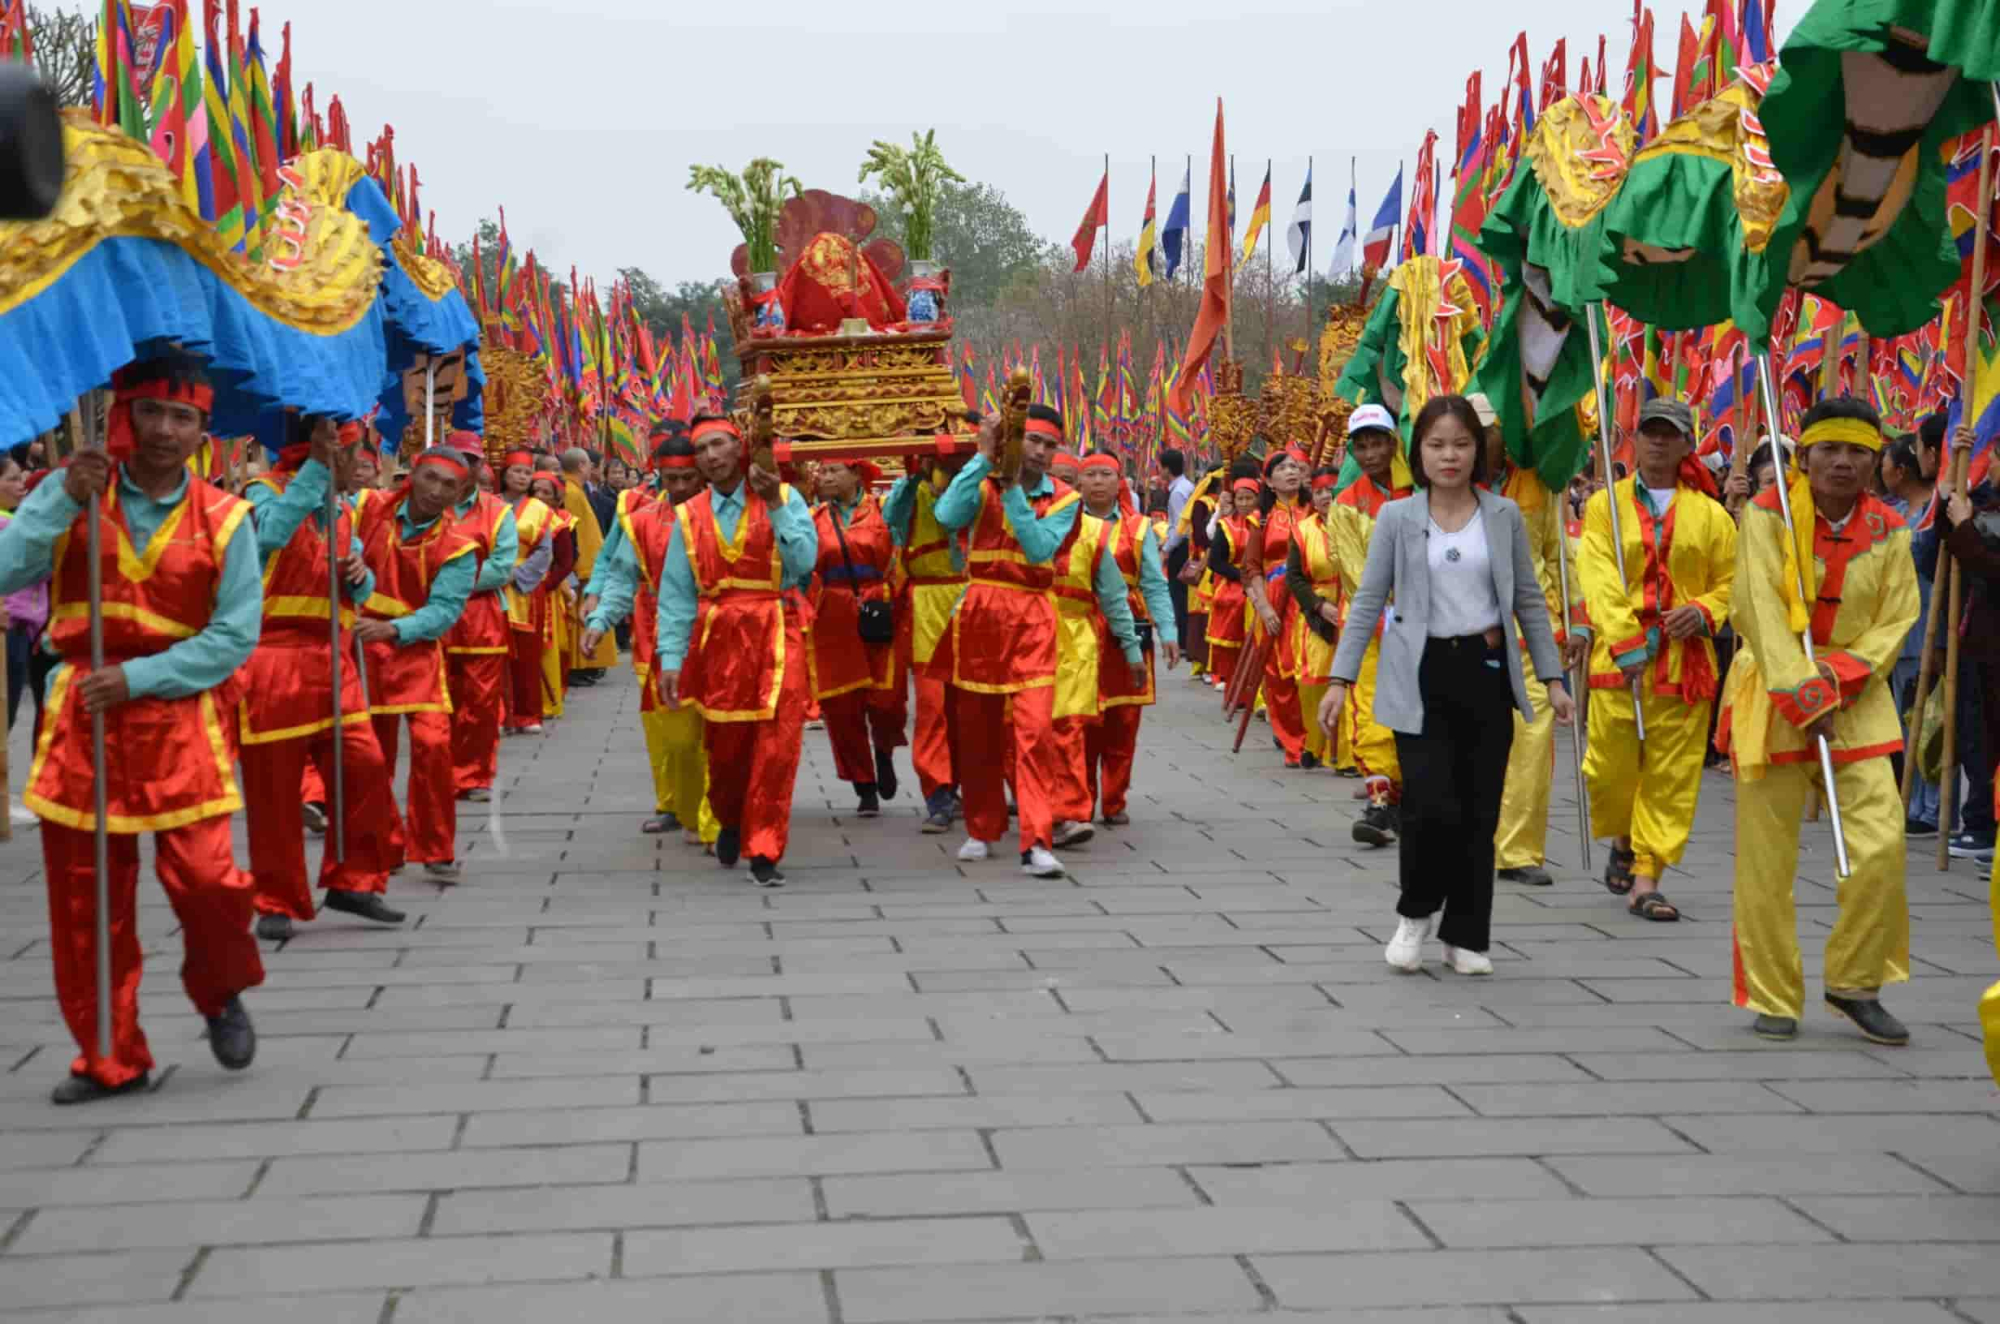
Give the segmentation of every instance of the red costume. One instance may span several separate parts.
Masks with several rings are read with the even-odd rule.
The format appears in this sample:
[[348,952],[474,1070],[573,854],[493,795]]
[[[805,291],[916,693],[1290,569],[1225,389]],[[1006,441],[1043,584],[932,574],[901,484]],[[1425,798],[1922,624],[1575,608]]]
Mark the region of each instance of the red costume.
[[811,601],[814,615],[810,643],[811,687],[820,704],[839,779],[853,785],[873,785],[878,781],[877,760],[906,742],[902,722],[902,680],[895,644],[869,645],[860,638],[858,623],[860,603],[890,601],[889,579],[895,559],[893,539],[876,500],[863,491],[844,526],[829,502],[814,511],[819,546]]
[[[320,771],[319,785],[330,784],[334,743],[328,589],[328,542],[316,518],[309,516],[265,566],[263,619],[259,646],[238,675],[240,756],[248,797],[249,846],[258,912],[311,920],[315,909],[307,878],[301,797],[290,792],[309,766]],[[318,877],[321,888],[380,894],[403,849],[402,827],[391,789],[393,769],[386,765],[371,722],[351,636],[354,613],[344,602],[341,611],[343,792],[346,812],[344,861],[336,861],[330,827]],[[333,546],[351,548],[353,535],[351,514],[341,504]],[[291,471],[256,479],[256,484],[282,494],[293,479]]]
[[[797,600],[783,590],[784,566],[766,502],[746,485],[744,505],[733,539],[724,543],[713,510],[714,491],[707,489],[681,506],[676,522],[699,597],[690,645],[682,665],[679,690],[704,716],[711,807],[721,825],[738,828],[743,855],[775,862],[784,854],[802,738],[807,689],[805,646]],[[781,488],[779,502],[790,500],[790,488]]]
[[[497,776],[499,731],[506,711],[510,638],[508,602],[501,591],[474,592],[444,642],[450,697],[450,746],[457,792],[491,788]],[[507,502],[489,492],[475,491],[470,507],[455,516],[455,532],[474,548],[482,567],[493,558],[503,525],[513,514]]]
[[[420,864],[448,864],[455,859],[456,805],[450,718],[452,704],[447,687],[444,645],[438,639],[407,644],[373,643],[366,646],[370,704],[374,728],[387,767],[394,768],[400,725],[407,718],[412,738],[405,824],[407,857]],[[393,621],[424,607],[439,568],[454,559],[478,555],[475,545],[455,530],[449,511],[405,541],[400,516],[409,491],[363,492],[357,511],[365,558],[376,577],[375,591],[362,608],[363,617]]]
[[[155,833],[157,874],[183,931],[183,989],[202,1016],[213,1019],[240,991],[263,982],[261,959],[251,933],[252,879],[234,865],[228,816],[242,806],[224,717],[230,686],[179,698],[137,697],[105,709],[113,1040],[102,1057],[96,1049],[94,778],[91,719],[75,691],[90,669],[86,513],[80,513],[54,549],[48,639],[68,665],[53,675],[23,802],[40,817],[49,902],[54,980],[65,1020],[81,1050],[70,1071],[114,1088],[147,1073],[154,1064],[136,1014],[143,961],[135,914],[140,832]],[[191,476],[179,501],[141,553],[134,547],[120,504],[116,478],[100,502],[103,641],[107,666],[159,653],[202,632],[211,619],[230,542],[246,525],[250,505]]]
[[[1085,733],[1086,775],[1090,796],[1107,820],[1126,811],[1143,708],[1156,702],[1153,652],[1145,652],[1142,673],[1133,672],[1105,626],[1101,626],[1099,655],[1100,717]],[[1147,524],[1129,509],[1107,532],[1108,548],[1128,588],[1128,604],[1136,622],[1152,622],[1140,589],[1140,556]]]
[[1272,730],[1280,743],[1286,766],[1298,766],[1305,744],[1305,725],[1299,702],[1296,660],[1292,651],[1280,645],[1286,636],[1286,623],[1297,610],[1296,602],[1284,586],[1284,569],[1301,507],[1280,497],[1250,540],[1250,552],[1241,562],[1246,583],[1253,575],[1264,582],[1267,601],[1280,622],[1266,656],[1262,693]]
[[[1059,776],[1053,718],[1057,661],[1057,623],[1051,590],[1056,578],[1052,563],[1029,563],[1006,518],[1000,482],[990,478],[980,481],[979,508],[969,527],[968,554],[969,584],[952,619],[949,645],[959,712],[961,790],[968,833],[976,841],[997,842],[1005,832],[1007,813],[1001,778],[1010,764],[1018,809],[1020,848],[1049,847],[1053,837],[1053,792]],[[1037,519],[1081,501],[1078,492],[1052,477],[1047,492],[1025,498]]]

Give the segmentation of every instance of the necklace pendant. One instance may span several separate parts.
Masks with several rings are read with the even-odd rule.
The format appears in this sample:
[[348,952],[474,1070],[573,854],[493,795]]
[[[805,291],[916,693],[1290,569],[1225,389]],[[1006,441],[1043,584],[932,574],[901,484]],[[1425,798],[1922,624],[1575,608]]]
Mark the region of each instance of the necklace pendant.
[[1461,559],[1461,552],[1457,547],[1446,549],[1445,558],[1448,562],[1455,563]]

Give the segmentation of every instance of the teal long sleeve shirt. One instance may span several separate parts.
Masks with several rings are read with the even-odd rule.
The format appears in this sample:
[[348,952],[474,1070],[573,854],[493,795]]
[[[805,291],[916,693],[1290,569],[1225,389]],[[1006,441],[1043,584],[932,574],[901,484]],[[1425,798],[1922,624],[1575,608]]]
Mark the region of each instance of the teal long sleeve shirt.
[[[200,632],[155,654],[127,660],[122,665],[128,692],[132,698],[181,699],[216,687],[242,666],[256,648],[261,628],[262,595],[256,534],[244,522],[234,531],[225,548],[222,572],[208,623]],[[70,529],[85,508],[69,497],[59,473],[44,481],[23,501],[14,518],[0,532],[0,595],[46,580],[54,571],[54,543]],[[135,547],[146,548],[166,518],[186,495],[187,477],[166,498],[155,500],[131,483],[119,469],[118,502]]]
[[[658,667],[663,671],[679,671],[686,657],[699,594],[682,537],[671,538],[661,578],[658,615]],[[809,580],[818,559],[818,540],[814,521],[803,499],[794,489],[783,504],[770,507],[769,514],[782,564],[781,587],[795,589]],[[726,494],[711,486],[709,494],[720,537],[733,538],[744,509],[746,486],[740,480],[735,490]]]
[[[292,477],[281,494],[264,483],[253,483],[246,492],[256,527],[261,572],[288,545],[298,528],[310,517],[324,534],[324,510],[330,474],[317,460],[308,460]],[[359,584],[346,583],[344,596],[355,604],[366,600],[374,590],[374,574],[370,570]],[[361,555],[362,548],[358,538],[350,536],[350,555]]]
[[[882,504],[883,517],[890,529],[894,543],[898,548],[907,548],[910,543],[919,485],[928,480],[920,475],[905,475],[894,484]],[[949,551],[954,572],[963,572],[965,565],[964,555],[958,539],[948,539]]]
[[[1014,537],[1030,564],[1048,564],[1074,527],[1082,508],[1079,501],[1037,517],[1028,498],[1045,495],[1053,489],[1052,481],[1045,472],[1029,492],[1023,483],[1010,484],[1003,496],[1003,510]],[[981,485],[992,467],[984,455],[976,455],[962,468],[936,502],[932,513],[942,527],[954,531],[968,527],[978,515]]]
[[[470,590],[472,596],[500,591],[511,580],[519,561],[519,540],[517,519],[510,507],[503,515],[496,533],[492,553],[481,563]],[[461,518],[471,510],[477,496],[460,502],[455,514]]]
[[[466,554],[452,559],[438,567],[424,606],[394,621],[400,646],[433,641],[443,635],[460,618],[473,589],[477,556]],[[407,543],[415,540],[434,524],[435,520],[416,523],[411,520],[406,502],[398,517],[402,540]]]
[[631,615],[640,578],[635,543],[620,536],[615,549],[609,540],[600,551],[588,594],[597,599],[597,605],[588,618],[587,628],[609,631]]
[[[1155,526],[1148,519],[1144,525],[1138,548],[1139,574],[1139,591],[1155,627],[1170,628],[1175,619],[1169,587],[1162,564]],[[1123,513],[1115,506],[1105,522],[1115,528]]]
[[[583,597],[602,597],[609,583],[606,577],[608,565],[627,544],[622,521],[614,519],[609,527],[603,530],[604,536],[590,581],[583,589]],[[629,613],[632,601],[628,595],[624,609]]]

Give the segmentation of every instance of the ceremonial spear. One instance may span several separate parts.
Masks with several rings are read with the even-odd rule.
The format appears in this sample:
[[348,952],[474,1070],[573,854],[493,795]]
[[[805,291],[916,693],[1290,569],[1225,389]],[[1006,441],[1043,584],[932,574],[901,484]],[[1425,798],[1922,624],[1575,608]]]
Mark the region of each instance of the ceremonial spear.
[[327,528],[332,698],[332,765],[331,792],[332,826],[331,847],[335,861],[345,864],[345,834],[343,674],[341,614],[344,587],[340,571],[341,546],[338,532],[339,490],[337,454],[335,467],[329,474],[324,510]]
[[[100,1060],[109,1058],[113,1050],[112,1007],[112,979],[110,955],[107,758],[104,713],[100,710],[92,712],[93,803],[95,896],[96,1054]],[[101,674],[104,664],[102,576],[101,496],[93,491],[86,505],[88,634],[91,675]],[[84,395],[75,414],[71,415],[72,449],[101,449],[106,441],[99,429],[96,392]]]
[[[1591,363],[1598,403],[1599,423],[1599,446],[1615,565],[1623,592],[1629,597],[1629,585],[1623,552],[1622,535],[1610,436],[1616,398],[1608,391],[1602,360],[1601,339],[1598,322],[1602,304],[1590,304],[1585,306],[1585,318],[1590,344]],[[1642,745],[1646,739],[1642,695],[1642,680],[1635,680],[1631,686],[1637,739]]]

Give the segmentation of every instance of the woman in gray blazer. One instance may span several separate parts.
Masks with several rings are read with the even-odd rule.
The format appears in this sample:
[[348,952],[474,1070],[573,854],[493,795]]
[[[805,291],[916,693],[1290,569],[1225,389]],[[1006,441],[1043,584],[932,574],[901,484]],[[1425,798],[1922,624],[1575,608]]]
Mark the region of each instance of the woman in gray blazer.
[[1401,808],[1399,925],[1385,952],[1389,964],[1409,972],[1422,968],[1422,943],[1435,932],[1444,944],[1445,961],[1461,975],[1487,974],[1497,826],[1516,709],[1533,721],[1521,664],[1522,638],[1559,724],[1568,725],[1575,714],[1519,510],[1512,501],[1485,491],[1483,428],[1469,400],[1452,394],[1431,399],[1415,419],[1412,473],[1420,493],[1381,508],[1356,596],[1331,667],[1332,680],[1317,716],[1330,728],[1360,667],[1374,620],[1384,622],[1373,716],[1394,733],[1405,784]]

